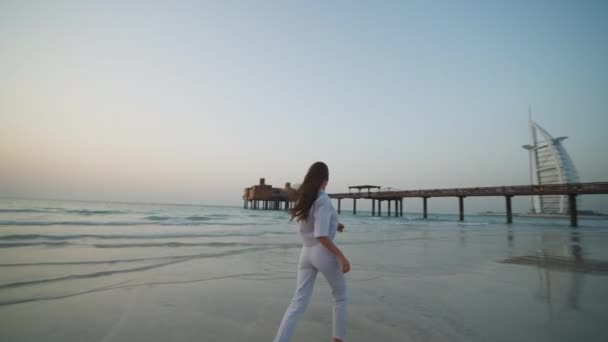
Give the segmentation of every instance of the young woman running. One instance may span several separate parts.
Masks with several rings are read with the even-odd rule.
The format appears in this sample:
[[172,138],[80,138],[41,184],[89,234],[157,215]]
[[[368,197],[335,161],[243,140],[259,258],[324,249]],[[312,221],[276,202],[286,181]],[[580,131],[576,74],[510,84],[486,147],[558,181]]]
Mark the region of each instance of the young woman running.
[[344,274],[350,270],[350,263],[333,241],[337,231],[342,232],[344,226],[338,222],[337,215],[328,196],[325,192],[329,177],[329,171],[327,165],[322,162],[316,162],[309,169],[301,185],[298,189],[296,204],[291,211],[292,219],[296,220],[303,243],[298,265],[296,290],[291,302],[285,313],[275,338],[273,342],[286,342],[290,340],[298,320],[304,312],[310,300],[317,274],[321,272],[330,285],[335,303],[333,307],[333,342],[343,341],[345,333],[347,294]]

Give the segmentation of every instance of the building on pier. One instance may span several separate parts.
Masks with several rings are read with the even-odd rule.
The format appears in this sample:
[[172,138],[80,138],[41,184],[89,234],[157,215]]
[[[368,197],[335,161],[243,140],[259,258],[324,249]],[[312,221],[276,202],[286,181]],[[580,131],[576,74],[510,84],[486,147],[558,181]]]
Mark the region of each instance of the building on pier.
[[296,190],[291,187],[291,183],[286,183],[284,188],[276,188],[271,185],[265,183],[265,178],[260,178],[259,183],[250,187],[245,188],[243,194],[244,208],[272,210],[278,210],[282,209],[287,210],[291,208],[296,198]]

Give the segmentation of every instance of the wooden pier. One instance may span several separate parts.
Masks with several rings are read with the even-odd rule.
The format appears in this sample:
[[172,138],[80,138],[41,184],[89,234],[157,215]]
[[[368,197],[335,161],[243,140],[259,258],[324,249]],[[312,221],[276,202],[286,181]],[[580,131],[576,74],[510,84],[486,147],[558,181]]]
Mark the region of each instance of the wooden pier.
[[243,207],[246,209],[250,208],[253,209],[276,210],[288,210],[293,207],[293,204],[295,200],[295,189],[291,188],[291,183],[286,183],[284,188],[275,188],[270,185],[265,184],[265,179],[261,177],[258,184],[244,189],[243,197],[244,203]]
[[[577,227],[578,221],[576,199],[578,195],[595,194],[608,194],[608,182],[597,182],[593,183],[578,183],[543,185],[503,186],[493,187],[457,188],[446,189],[382,191],[379,186],[370,185],[350,186],[348,193],[337,193],[329,194],[330,198],[338,199],[338,213],[341,213],[341,199],[353,199],[353,214],[357,214],[356,203],[358,199],[372,199],[372,216],[382,216],[382,202],[387,202],[387,214],[391,217],[391,202],[394,202],[394,216],[403,216],[403,198],[421,198],[423,202],[423,219],[428,217],[428,199],[434,197],[453,197],[458,198],[459,208],[459,220],[464,221],[464,198],[469,197],[505,197],[506,219],[509,224],[513,222],[511,201],[514,196],[559,195],[567,195],[569,199],[570,226]],[[358,190],[358,192],[352,192],[352,188]]]

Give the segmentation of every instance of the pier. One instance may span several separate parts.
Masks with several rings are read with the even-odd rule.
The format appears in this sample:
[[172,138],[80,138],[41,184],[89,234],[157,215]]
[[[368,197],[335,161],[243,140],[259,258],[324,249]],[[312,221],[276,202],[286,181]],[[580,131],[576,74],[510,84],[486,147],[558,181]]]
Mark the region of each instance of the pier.
[[[574,183],[564,184],[508,186],[438,189],[420,190],[411,190],[381,191],[381,187],[373,185],[365,185],[349,186],[349,193],[335,193],[329,194],[329,198],[338,199],[338,213],[341,213],[341,200],[350,198],[353,202],[353,214],[357,215],[357,199],[364,199],[372,200],[372,216],[382,216],[382,202],[387,202],[387,216],[403,216],[403,198],[421,198],[423,202],[423,219],[428,218],[428,199],[435,197],[451,197],[458,198],[459,210],[459,220],[464,221],[464,200],[468,197],[504,197],[506,210],[506,222],[509,224],[513,222],[513,217],[511,201],[514,196],[558,195],[567,195],[569,200],[569,207],[570,225],[575,228],[578,224],[578,220],[576,199],[578,195],[597,194],[608,194],[608,182],[596,182],[592,183]],[[395,206],[391,215],[391,204]],[[359,190],[353,193],[352,189]]]
[[244,189],[243,197],[244,202],[243,207],[245,209],[282,210],[288,210],[292,208],[296,195],[296,191],[291,187],[291,183],[286,183],[284,188],[275,188],[265,183],[265,178],[260,178],[259,183],[250,187]]

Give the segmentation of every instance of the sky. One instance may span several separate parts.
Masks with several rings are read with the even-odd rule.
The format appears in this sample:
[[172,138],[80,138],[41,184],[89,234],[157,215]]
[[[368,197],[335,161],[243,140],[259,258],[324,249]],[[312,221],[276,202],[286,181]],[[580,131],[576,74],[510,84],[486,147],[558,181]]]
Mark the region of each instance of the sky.
[[[528,106],[532,107],[532,118],[555,136],[569,136],[564,143],[583,181],[608,181],[608,143],[605,132],[608,125],[608,2],[596,1],[204,1],[0,1],[0,197],[41,198],[240,205],[243,189],[263,177],[274,186],[300,182],[312,161],[323,160],[330,166],[329,192],[345,192],[347,185],[373,184],[400,189],[412,189],[529,184],[528,153],[520,147],[528,142]],[[473,200],[466,210],[501,210],[503,199]],[[608,211],[607,196],[585,196],[582,208]],[[457,211],[457,201],[437,200],[439,210]],[[515,200],[514,210],[529,210],[530,199]]]

